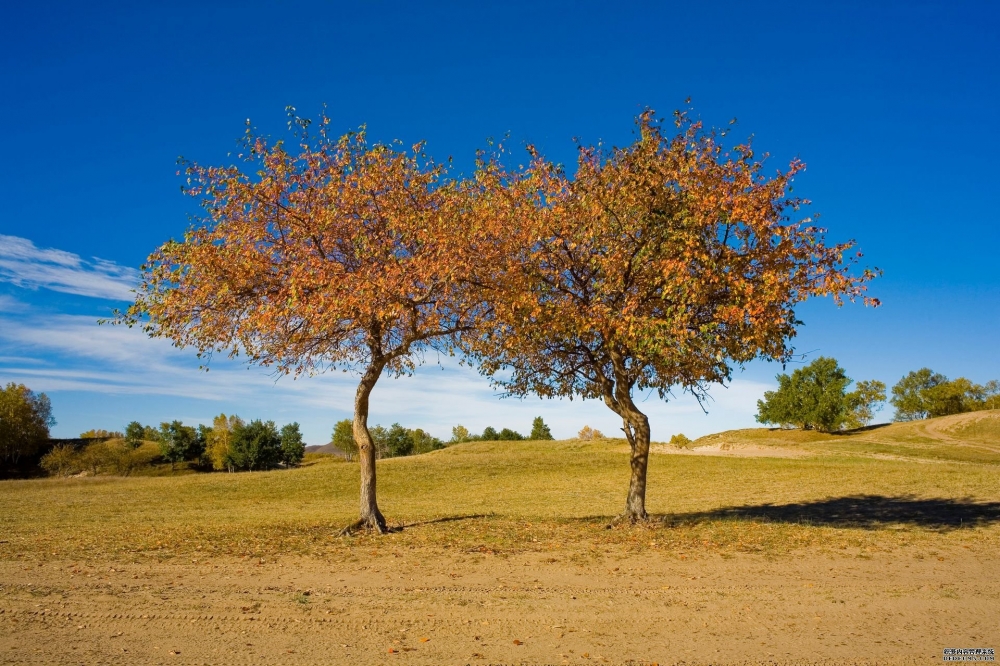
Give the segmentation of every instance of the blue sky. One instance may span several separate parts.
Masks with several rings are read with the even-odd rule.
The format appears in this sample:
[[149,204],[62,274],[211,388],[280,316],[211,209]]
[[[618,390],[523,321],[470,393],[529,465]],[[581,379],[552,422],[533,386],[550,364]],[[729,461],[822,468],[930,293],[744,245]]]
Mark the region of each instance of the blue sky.
[[[885,304],[877,310],[818,301],[802,306],[799,351],[835,356],[855,379],[879,378],[890,385],[908,371],[924,366],[980,382],[999,377],[1000,272],[996,172],[1000,110],[1000,4],[981,2],[704,3],[533,3],[189,3],[7,3],[0,21],[0,113],[5,158],[0,164],[0,382],[19,381],[52,397],[58,436],[73,436],[90,427],[121,428],[130,420],[206,422],[219,412],[301,423],[309,442],[325,442],[335,421],[349,416],[355,379],[342,373],[278,382],[260,370],[223,362],[202,373],[193,354],[126,329],[97,326],[96,319],[125,304],[134,271],[155,246],[184,232],[193,204],[179,193],[176,157],[224,164],[248,117],[264,133],[281,134],[287,104],[313,116],[326,104],[334,125],[346,131],[365,123],[377,139],[426,140],[433,156],[454,158],[456,172],[470,169],[475,149],[508,132],[515,145],[532,141],[556,161],[574,160],[573,137],[622,145],[631,139],[633,117],[648,105],[666,115],[690,96],[697,116],[720,127],[735,117],[738,137],[751,136],[777,169],[797,155],[809,165],[795,185],[836,241],[856,237],[868,260],[886,273],[872,288]],[[563,438],[587,424],[615,434],[620,424],[600,403],[500,400],[476,373],[432,358],[411,379],[382,379],[373,397],[372,422],[422,426],[445,439],[456,422],[476,430],[488,425],[526,430],[540,413]],[[707,416],[690,400],[647,401],[656,440],[752,425],[756,402],[781,367],[755,362],[715,395]]]

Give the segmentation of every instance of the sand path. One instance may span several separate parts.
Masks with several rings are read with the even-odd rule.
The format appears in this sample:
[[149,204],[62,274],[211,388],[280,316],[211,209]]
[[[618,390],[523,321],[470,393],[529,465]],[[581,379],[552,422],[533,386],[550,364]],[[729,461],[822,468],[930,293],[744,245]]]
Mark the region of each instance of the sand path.
[[905,551],[871,556],[792,555],[771,561],[756,556],[679,558],[675,555],[635,555],[609,550],[589,558],[547,557],[534,553],[503,556],[414,550],[372,555],[359,552],[354,563],[286,557],[273,561],[234,559],[175,559],[159,563],[55,561],[38,563],[0,560],[0,663],[121,664],[511,664],[824,663],[940,663],[944,647],[1000,647],[1000,559],[992,553],[956,548],[931,554]]

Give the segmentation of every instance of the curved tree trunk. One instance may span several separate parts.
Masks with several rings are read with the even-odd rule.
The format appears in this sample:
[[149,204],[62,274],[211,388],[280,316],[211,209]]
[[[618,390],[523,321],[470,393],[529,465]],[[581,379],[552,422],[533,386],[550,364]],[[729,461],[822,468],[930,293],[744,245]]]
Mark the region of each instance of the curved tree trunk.
[[365,527],[383,533],[387,532],[387,524],[377,505],[376,484],[376,451],[367,425],[369,408],[369,397],[383,369],[381,365],[373,363],[368,369],[362,379],[356,392],[353,423],[353,437],[358,447],[361,477],[360,482],[360,518],[352,527]]
[[623,519],[633,523],[647,519],[648,515],[645,508],[645,499],[650,441],[650,431],[648,419],[644,414],[633,408],[623,417],[626,434],[629,440],[631,451],[630,460],[631,476]]

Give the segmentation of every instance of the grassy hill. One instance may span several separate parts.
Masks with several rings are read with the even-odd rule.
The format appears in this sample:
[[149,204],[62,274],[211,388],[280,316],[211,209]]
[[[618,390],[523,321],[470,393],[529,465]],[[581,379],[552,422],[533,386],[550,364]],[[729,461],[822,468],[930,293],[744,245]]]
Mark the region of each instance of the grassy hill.
[[810,431],[759,428],[728,431],[703,437],[692,443],[691,448],[705,447],[734,448],[742,446],[774,447],[785,449],[795,449],[818,454],[835,454],[931,461],[970,462],[988,464],[1000,464],[1000,410],[989,410],[911,422],[882,425],[844,433],[828,434]]
[[576,548],[582,552],[613,542],[636,548],[670,549],[675,552],[761,552],[774,555],[804,547],[870,549],[888,548],[948,532],[976,547],[1000,546],[1000,494],[997,483],[1000,460],[1000,410],[887,426],[838,435],[757,429],[726,432],[699,439],[692,446],[737,449],[748,446],[802,450],[805,457],[653,455],[649,464],[648,509],[662,520],[638,529],[603,529],[622,508],[628,477],[628,453],[623,441],[473,442],[418,456],[383,460],[378,463],[380,504],[391,523],[405,528],[386,537],[341,538],[336,533],[357,514],[358,466],[330,456],[310,455],[299,469],[235,474],[222,473],[161,477],[43,479],[0,482],[0,558],[173,556],[201,552],[254,555],[294,552],[329,554],[351,552],[360,544],[395,546],[413,542],[461,551]]

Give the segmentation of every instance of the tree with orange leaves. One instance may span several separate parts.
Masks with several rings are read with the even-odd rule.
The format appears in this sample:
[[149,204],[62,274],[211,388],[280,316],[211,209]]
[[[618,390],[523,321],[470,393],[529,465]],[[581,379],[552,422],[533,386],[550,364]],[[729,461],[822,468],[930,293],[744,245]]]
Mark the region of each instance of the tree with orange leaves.
[[[328,118],[322,117],[315,135],[309,132],[309,121],[291,116],[300,147],[293,155],[281,141],[271,144],[248,127],[241,156],[252,169],[187,165],[188,193],[200,199],[207,215],[188,231],[183,241],[166,243],[148,258],[135,304],[117,319],[121,323],[142,325],[148,334],[197,348],[201,358],[222,351],[283,374],[310,375],[332,368],[355,370],[361,375],[354,402],[353,437],[358,446],[361,470],[360,517],[355,526],[384,532],[388,526],[377,505],[375,452],[367,424],[371,392],[383,372],[397,376],[411,372],[429,346],[450,352],[452,336],[471,328],[482,312],[460,279],[469,259],[468,229],[455,222],[459,203],[454,184],[444,181],[445,169],[424,157],[420,143],[409,153],[394,145],[368,144],[364,130],[335,139],[328,132]],[[480,250],[475,261],[489,256]]]
[[794,160],[786,172],[767,178],[749,143],[725,152],[718,134],[676,113],[676,134],[666,137],[662,123],[649,110],[638,118],[638,138],[625,149],[580,148],[577,172],[573,179],[529,148],[532,157],[526,168],[506,169],[499,158],[481,160],[477,175],[475,214],[498,219],[496,227],[508,230],[506,257],[496,267],[490,284],[495,294],[490,326],[465,337],[464,345],[494,382],[514,395],[567,396],[600,399],[621,418],[631,450],[631,476],[623,520],[646,520],[645,496],[650,434],[649,421],[633,400],[633,390],[656,390],[664,400],[677,388],[703,400],[710,384],[728,382],[734,365],[760,358],[788,361],[797,325],[793,306],[809,297],[830,295],[838,304],[861,297],[867,305],[879,302],[863,294],[878,269],[851,273],[859,255],[844,258],[855,243],[826,244],[823,231],[807,220],[791,221],[788,214],[809,202],[788,196],[789,182],[805,165]]

